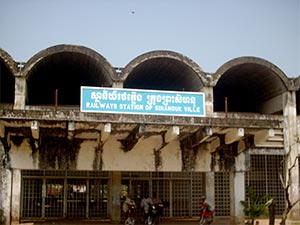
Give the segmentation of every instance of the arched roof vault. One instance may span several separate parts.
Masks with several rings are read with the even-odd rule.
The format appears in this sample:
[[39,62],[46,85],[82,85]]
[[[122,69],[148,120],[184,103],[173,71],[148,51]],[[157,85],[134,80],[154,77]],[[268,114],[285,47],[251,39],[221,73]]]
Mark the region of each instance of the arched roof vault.
[[[287,89],[289,88],[289,80],[287,76],[277,66],[266,60],[260,58],[254,57],[240,57],[231,60],[222,65],[219,69],[215,72],[213,80],[214,80],[214,85],[219,81],[221,77],[227,74],[230,70],[231,72],[235,69],[235,73],[231,73],[231,76],[235,76],[239,74],[242,75],[246,73],[251,73],[252,78],[256,78],[263,82],[263,85],[267,85],[265,81],[267,77],[272,79],[272,78],[276,79],[277,84]],[[242,78],[247,79],[247,76]],[[231,78],[234,79],[234,77]]]
[[59,96],[58,102],[64,105],[79,105],[80,99],[80,86],[112,87],[113,81],[117,79],[115,70],[106,59],[96,52],[83,46],[71,45],[58,45],[46,49],[33,56],[25,65],[23,71],[23,76],[25,76],[27,81],[27,104],[32,105],[49,104],[53,104],[55,91],[58,90]]
[[17,66],[17,64],[13,59],[7,52],[0,48],[0,103],[8,103],[10,104],[14,102],[15,82],[15,77],[18,73]]
[[294,88],[297,92],[298,91],[300,90],[300,76],[299,76],[297,77],[296,77],[290,80],[292,80],[294,84]]
[[200,91],[206,82],[206,76],[200,67],[200,66],[190,59],[178,53],[170,51],[152,51],[137,57],[129,63],[124,69],[119,80],[123,83],[123,88],[151,89],[181,91]]
[[214,89],[214,109],[217,111],[224,111],[224,99],[228,96],[230,106],[233,111],[247,112],[252,111],[256,112],[262,110],[262,104],[276,97],[289,90],[289,86],[290,82],[287,76],[275,65],[263,59],[254,57],[241,57],[232,60],[222,65],[213,76],[212,81]]
[[49,59],[49,63],[55,61],[58,63],[64,63],[64,61],[71,61],[74,63],[79,63],[83,66],[87,73],[90,71],[95,71],[99,70],[104,71],[105,78],[111,82],[117,78],[116,72],[109,62],[105,58],[95,51],[89,48],[83,46],[77,45],[69,45],[66,44],[62,45],[58,45],[50,47],[41,51],[32,57],[25,65],[23,75],[27,77],[31,74],[30,71],[36,66],[40,63],[45,63],[45,61]]
[[0,61],[2,61],[14,76],[17,75],[18,70],[17,68],[17,64],[11,56],[11,55],[1,48],[0,49]]

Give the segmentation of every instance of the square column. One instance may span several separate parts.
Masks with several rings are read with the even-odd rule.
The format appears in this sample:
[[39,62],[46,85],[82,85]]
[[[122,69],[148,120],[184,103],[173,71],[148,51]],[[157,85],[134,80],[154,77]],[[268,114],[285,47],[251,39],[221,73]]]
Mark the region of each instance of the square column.
[[[300,154],[299,131],[298,124],[296,108],[297,104],[295,91],[285,92],[282,96],[283,100],[283,113],[285,117],[285,128],[284,126],[285,139],[284,144],[285,142],[286,160],[286,182],[285,186],[290,185],[288,192],[289,199],[292,204],[297,201],[300,197],[299,174],[299,160],[296,159]],[[300,205],[299,201],[290,211],[288,215],[288,220],[290,224],[297,224],[300,219],[300,213],[299,215]],[[290,174],[289,169],[291,169]]]
[[11,187],[12,183],[11,179],[12,179],[11,171],[7,169],[0,169],[0,200],[1,198],[0,205],[0,211],[2,214],[3,220],[3,224],[6,225],[10,225],[11,223],[10,219],[11,209]]
[[21,110],[25,109],[26,93],[26,79],[25,77],[17,76],[15,78],[15,92],[14,105],[14,109],[17,110]]
[[230,174],[230,185],[231,207],[231,224],[234,225],[244,225],[245,218],[244,215],[243,208],[240,202],[244,200],[245,200],[245,171],[249,170],[250,166],[250,156],[249,151],[245,151],[241,153],[235,158],[235,171],[231,171]]
[[214,172],[209,172],[205,173],[205,194],[207,203],[214,209],[215,209],[215,189]]
[[230,175],[230,186],[231,206],[231,219],[230,224],[235,225],[244,225],[245,218],[244,217],[243,208],[240,202],[240,201],[245,200],[245,173],[243,172],[231,172]]
[[119,223],[121,218],[121,210],[120,204],[121,206],[121,172],[115,171],[111,173],[111,178],[110,197],[110,216],[113,223]]
[[12,184],[11,203],[11,224],[19,224],[20,217],[20,213],[21,195],[21,171],[19,170],[12,170]]

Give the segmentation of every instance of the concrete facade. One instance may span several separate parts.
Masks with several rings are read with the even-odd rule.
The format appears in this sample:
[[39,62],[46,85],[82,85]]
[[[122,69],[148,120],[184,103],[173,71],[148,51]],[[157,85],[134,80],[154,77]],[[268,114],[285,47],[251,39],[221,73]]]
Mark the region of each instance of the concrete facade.
[[[250,158],[254,152],[261,154],[286,156],[285,165],[286,181],[290,186],[288,194],[292,203],[300,199],[299,164],[298,158],[300,154],[299,135],[299,84],[298,79],[289,78],[271,62],[255,57],[241,57],[225,63],[214,73],[206,73],[192,60],[178,53],[167,51],[157,51],[146,53],[134,59],[124,68],[114,68],[101,54],[82,46],[61,45],[48,48],[38,53],[25,63],[15,62],[8,53],[0,49],[0,89],[13,90],[0,93],[0,109],[1,203],[0,207],[5,224],[18,224],[22,220],[23,188],[22,170],[45,171],[107,171],[111,173],[109,180],[110,193],[108,211],[109,219],[117,222],[120,218],[120,196],[122,179],[121,172],[131,171],[138,172],[200,172],[205,174],[203,191],[210,203],[215,206],[215,172],[229,172],[230,208],[231,224],[243,224],[244,217],[240,202],[245,199],[246,173],[251,171]],[[113,88],[133,88],[178,91],[201,92],[205,94],[206,117],[189,117],[94,113],[84,113],[79,111],[80,97],[78,90],[82,86],[93,86]],[[291,223],[300,220],[300,207],[299,202],[291,211],[288,218]],[[290,174],[287,172],[293,167]]]

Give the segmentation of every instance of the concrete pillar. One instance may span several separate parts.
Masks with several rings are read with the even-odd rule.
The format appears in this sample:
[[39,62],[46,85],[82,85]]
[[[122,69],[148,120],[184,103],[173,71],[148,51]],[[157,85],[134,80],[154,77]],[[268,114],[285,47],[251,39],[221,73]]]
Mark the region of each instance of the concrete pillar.
[[112,86],[114,88],[123,88],[123,82],[117,82],[115,81]]
[[13,170],[12,173],[12,184],[11,203],[11,224],[19,224],[20,216],[20,211],[21,193],[21,171],[19,170]]
[[12,184],[11,178],[12,180],[11,172],[10,170],[1,168],[0,171],[0,176],[1,174],[0,181],[0,214],[2,218],[1,217],[0,224],[2,221],[4,225],[9,225],[11,224],[11,220],[10,216],[11,212],[11,182]]
[[25,109],[26,91],[26,78],[21,76],[16,76],[15,79],[15,91],[14,108],[16,110],[21,110]]
[[111,219],[113,223],[119,223],[121,218],[121,210],[120,212],[121,206],[120,208],[121,202],[121,172],[115,171],[113,172],[112,173],[111,179],[110,198],[111,200],[110,207],[111,205],[110,210]]
[[[283,112],[286,119],[285,121],[284,132],[286,134],[285,139],[285,149],[288,156],[286,162],[286,176],[288,180],[288,169],[292,167],[295,161],[295,158],[299,155],[300,151],[300,146],[299,139],[300,135],[297,126],[296,98],[296,95],[294,91],[290,91],[282,95],[283,101]],[[289,191],[289,196],[291,203],[295,202],[300,198],[299,181],[299,163],[296,163],[295,167],[291,171],[290,181],[291,183]],[[288,216],[288,220],[292,223],[300,220],[300,203],[293,207]]]
[[204,92],[205,94],[205,102],[206,114],[207,116],[212,114],[213,112],[213,87],[206,87],[206,86],[202,88],[201,92]]
[[245,151],[241,153],[235,158],[235,171],[230,172],[230,188],[231,208],[230,213],[231,211],[231,224],[237,225],[241,225],[244,224],[245,219],[243,211],[243,208],[240,202],[245,199],[245,171],[249,170],[250,164],[250,158],[249,151]]
[[214,185],[215,187],[214,176],[214,172],[207,172],[205,178],[205,194],[207,203],[214,209],[215,209],[215,190]]
[[229,144],[230,144],[242,138],[243,136],[244,138],[244,128],[233,128],[229,130],[225,135],[225,136],[224,140],[226,145]]
[[244,217],[243,209],[241,204],[240,201],[245,200],[245,172],[240,172],[234,171],[230,173],[230,189],[231,207],[231,211],[230,209],[231,215],[231,220],[230,224],[235,225],[244,225],[245,218]]

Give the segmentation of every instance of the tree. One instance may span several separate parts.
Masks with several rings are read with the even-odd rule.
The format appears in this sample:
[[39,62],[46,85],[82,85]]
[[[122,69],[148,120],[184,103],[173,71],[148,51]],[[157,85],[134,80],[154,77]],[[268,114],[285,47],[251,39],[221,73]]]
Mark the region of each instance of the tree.
[[252,225],[254,224],[255,219],[256,219],[263,215],[267,215],[267,208],[272,204],[273,200],[274,199],[270,198],[268,194],[267,194],[263,196],[257,196],[254,191],[254,189],[250,186],[248,186],[247,189],[248,194],[249,198],[249,201],[241,201],[241,203],[243,206],[243,211],[246,217],[247,217],[251,220],[247,222],[247,224]]
[[[284,177],[281,173],[279,174],[282,186],[283,186],[286,200],[286,206],[281,219],[280,225],[285,225],[286,223],[287,217],[292,208],[300,202],[300,198],[293,202],[291,201],[290,196],[289,190],[292,183],[292,168],[293,170],[296,166],[300,156],[299,155],[295,157],[295,158],[292,165],[288,168],[286,182],[284,181]],[[290,154],[290,151],[286,156],[282,163],[285,163],[287,159],[287,158]]]

